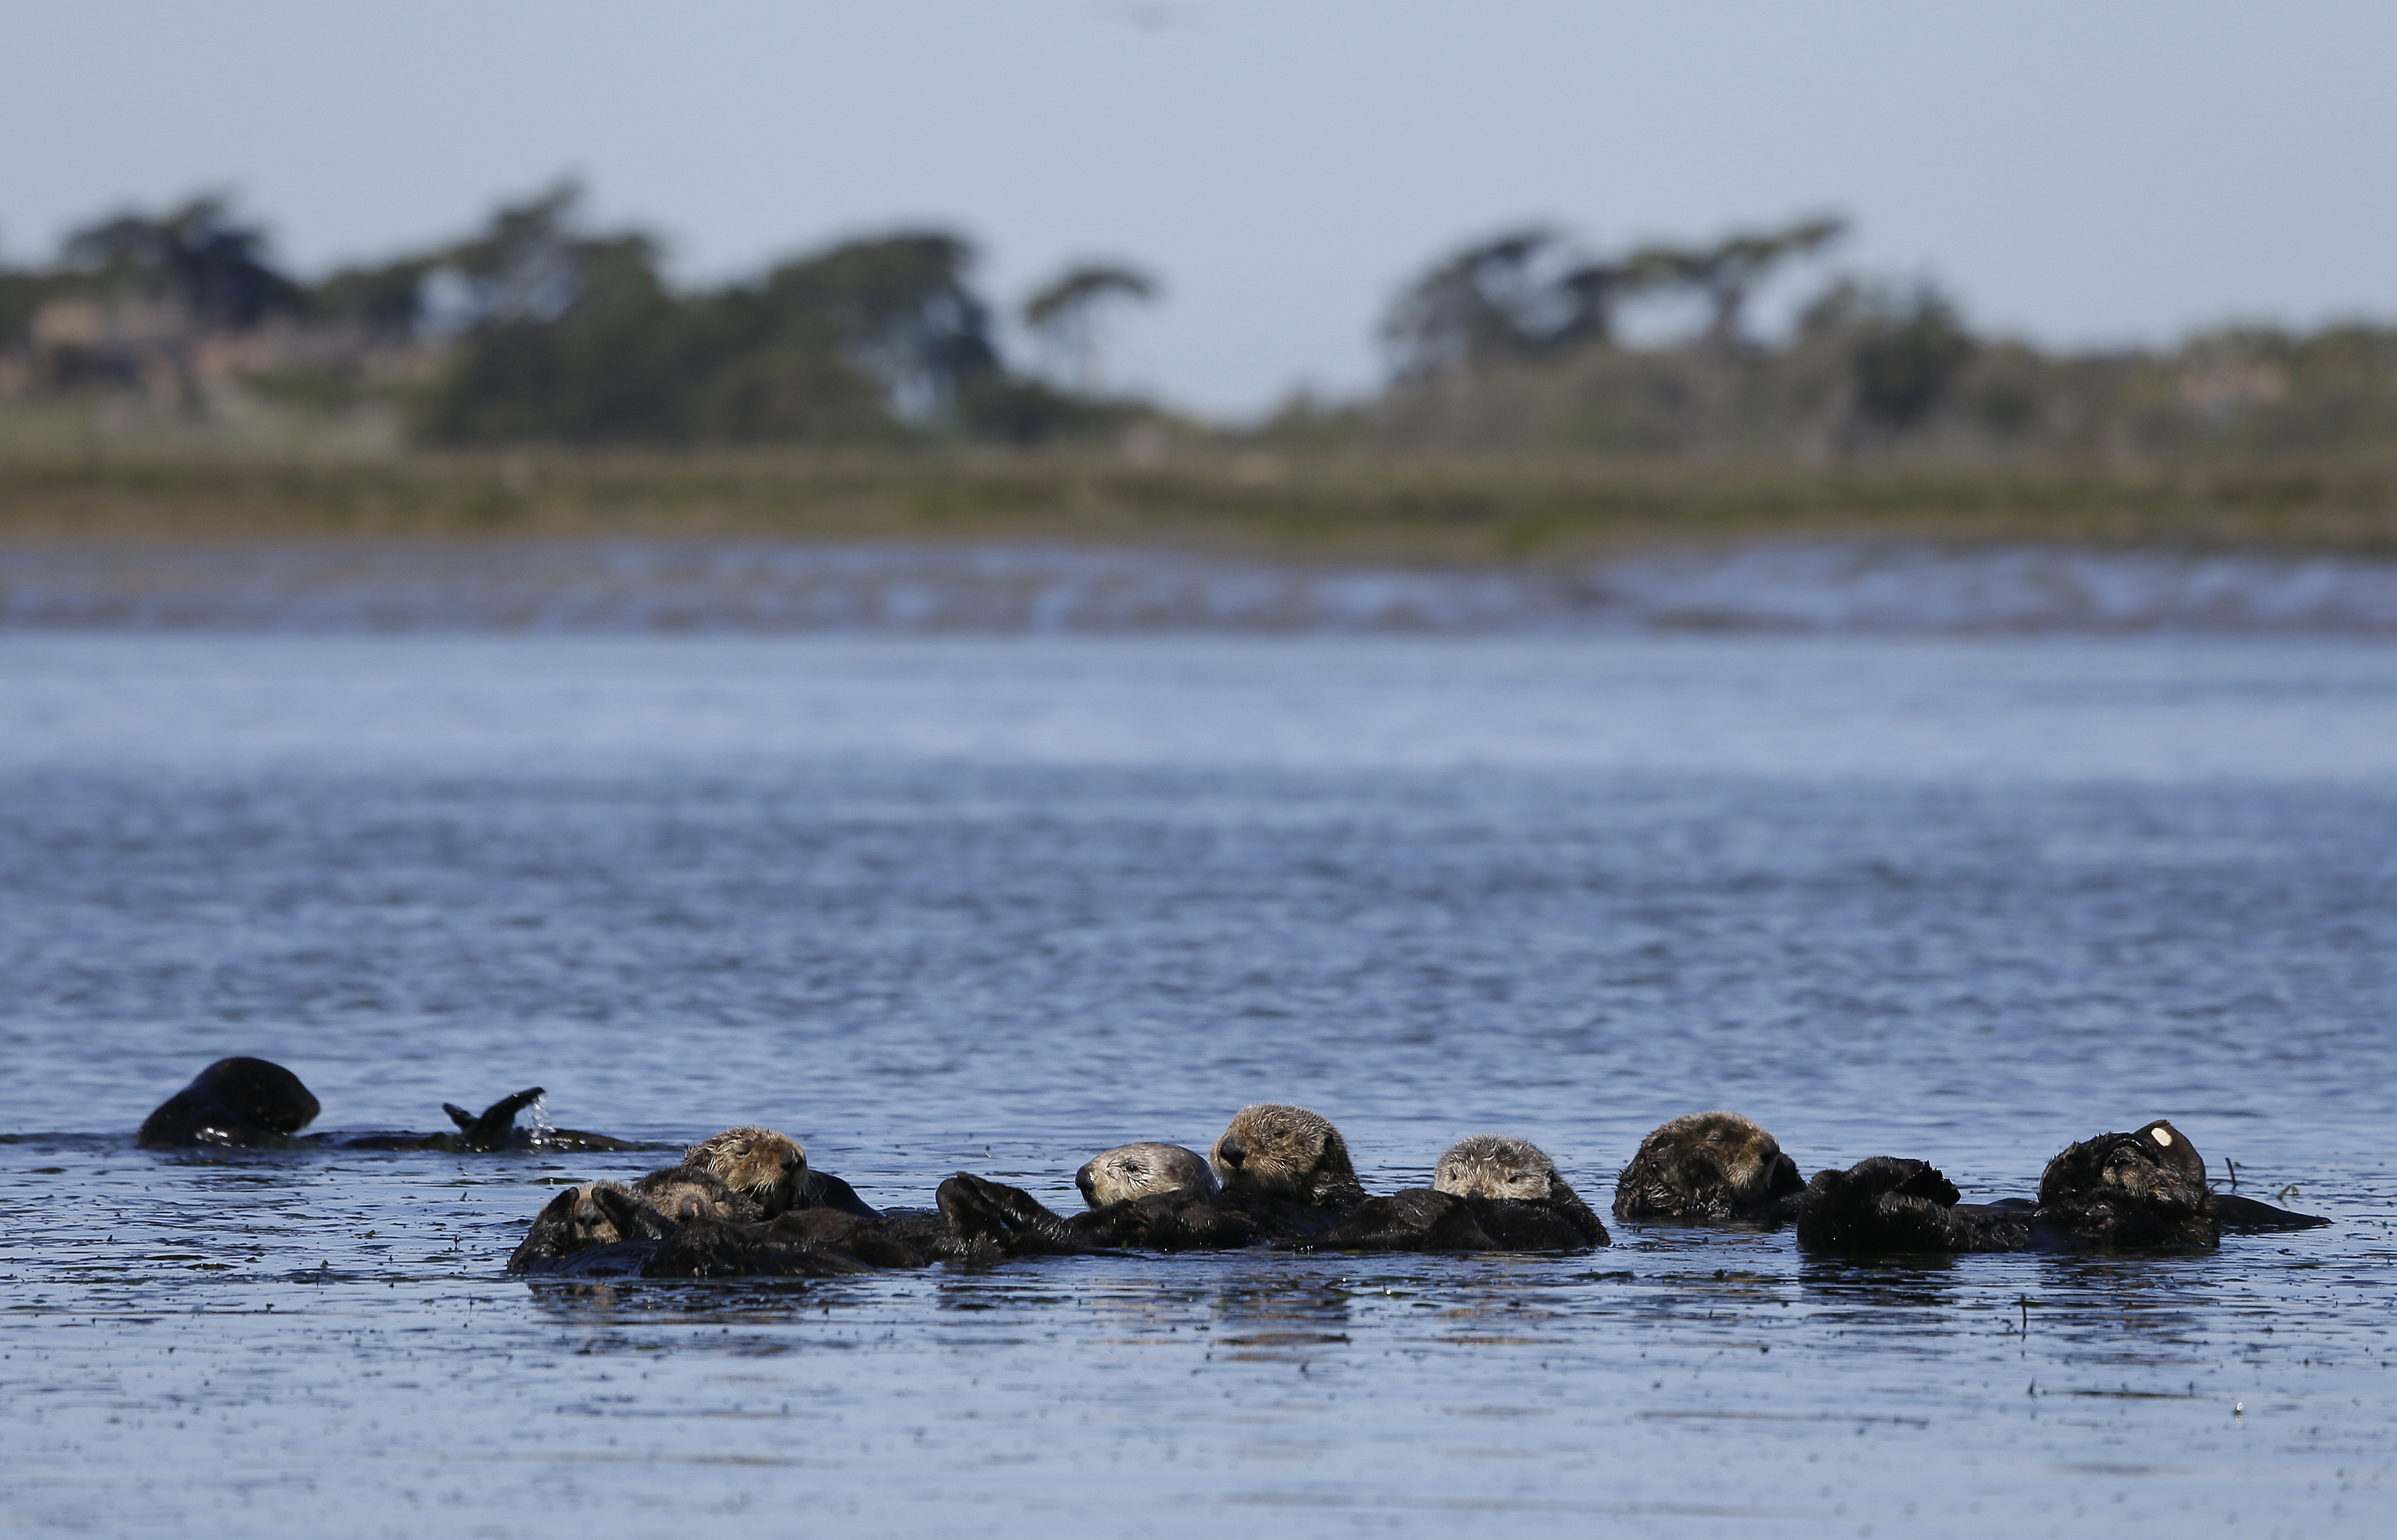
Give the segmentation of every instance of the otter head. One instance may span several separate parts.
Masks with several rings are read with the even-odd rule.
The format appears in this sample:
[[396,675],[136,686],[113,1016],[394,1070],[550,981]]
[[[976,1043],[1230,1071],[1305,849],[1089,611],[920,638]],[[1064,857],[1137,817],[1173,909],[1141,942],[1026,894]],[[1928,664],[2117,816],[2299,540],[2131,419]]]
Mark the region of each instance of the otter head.
[[758,1216],[754,1203],[704,1168],[693,1166],[676,1166],[652,1172],[631,1184],[630,1193],[678,1225],[703,1219],[751,1221]]
[[1619,1179],[1614,1209],[1619,1217],[1718,1218],[1754,1214],[1779,1198],[1803,1190],[1805,1184],[1793,1161],[1781,1150],[1772,1134],[1751,1120],[1724,1110],[1679,1116],[1649,1134]]
[[763,1128],[746,1126],[722,1131],[684,1152],[682,1166],[708,1173],[756,1205],[763,1217],[770,1218],[797,1206],[809,1172],[802,1147],[785,1135]]
[[1219,1189],[1216,1178],[1206,1160],[1178,1144],[1141,1143],[1114,1148],[1094,1157],[1078,1170],[1075,1179],[1090,1208],[1164,1192],[1185,1190],[1212,1196]]
[[1210,1150],[1210,1162],[1225,1188],[1330,1206],[1360,1202],[1364,1197],[1341,1135],[1328,1121],[1309,1109],[1280,1104],[1257,1104],[1240,1109]]
[[2158,1120],[2133,1133],[2105,1135],[2073,1145],[2051,1161],[2042,1175],[2039,1197],[2042,1204],[2059,1203],[2118,1193],[2149,1205],[2193,1206],[2205,1196],[2204,1162],[2189,1140],[2166,1121]]
[[1432,1185],[1435,1190],[1457,1196],[1578,1202],[1578,1198],[1546,1154],[1527,1140],[1503,1135],[1477,1135],[1456,1143],[1439,1158]]
[[591,1182],[570,1188],[550,1201],[540,1218],[556,1223],[562,1228],[556,1248],[562,1253],[613,1243],[636,1236],[641,1228],[636,1219],[637,1202],[631,1191],[612,1182]]

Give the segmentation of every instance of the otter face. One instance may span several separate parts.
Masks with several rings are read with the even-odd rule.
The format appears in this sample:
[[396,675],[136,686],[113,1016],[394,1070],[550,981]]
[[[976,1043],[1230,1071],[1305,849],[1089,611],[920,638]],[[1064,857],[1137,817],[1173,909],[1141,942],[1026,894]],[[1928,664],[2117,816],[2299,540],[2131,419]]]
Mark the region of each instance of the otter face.
[[2205,1193],[2204,1162],[2189,1140],[2166,1121],[2159,1119],[2134,1133],[2107,1135],[2071,1146],[2053,1160],[2042,1176],[2041,1200],[2042,1203],[2090,1198],[2106,1188],[2149,1204],[2186,1204]]
[[1211,1149],[1210,1162],[1225,1187],[1271,1197],[1292,1199],[1319,1204],[1360,1201],[1363,1196],[1342,1136],[1329,1122],[1309,1109],[1280,1104],[1256,1104],[1239,1110]]
[[724,1131],[686,1150],[682,1165],[705,1172],[757,1205],[763,1217],[770,1218],[797,1206],[808,1174],[805,1152],[796,1141],[778,1132],[746,1125]]
[[1164,1192],[1186,1190],[1211,1195],[1219,1190],[1215,1175],[1204,1158],[1181,1146],[1158,1143],[1142,1143],[1115,1148],[1094,1157],[1077,1172],[1076,1182],[1091,1208]]
[[1439,1159],[1432,1186],[1438,1191],[1457,1196],[1564,1201],[1577,1200],[1547,1156],[1529,1141],[1504,1135],[1477,1135],[1456,1143]]
[[1614,1212],[1621,1217],[1721,1218],[1759,1211],[1779,1197],[1803,1189],[1804,1184],[1794,1162],[1781,1151],[1774,1136],[1751,1120],[1727,1111],[1679,1116],[1649,1134],[1619,1179]]
[[666,1217],[679,1224],[698,1219],[747,1219],[754,1216],[754,1207],[723,1181],[703,1168],[679,1165],[649,1174],[631,1185],[631,1193]]
[[569,1189],[548,1206],[564,1227],[558,1248],[565,1253],[627,1240],[630,1232],[624,1221],[626,1210],[635,1201],[631,1192],[616,1183],[592,1182]]

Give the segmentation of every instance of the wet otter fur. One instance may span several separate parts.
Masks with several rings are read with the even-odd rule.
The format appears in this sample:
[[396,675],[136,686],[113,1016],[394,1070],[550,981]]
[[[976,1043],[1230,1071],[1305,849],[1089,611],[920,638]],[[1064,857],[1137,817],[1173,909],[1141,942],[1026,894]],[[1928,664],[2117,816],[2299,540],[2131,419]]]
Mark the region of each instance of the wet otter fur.
[[680,1165],[651,1172],[630,1184],[630,1191],[658,1213],[681,1225],[699,1219],[756,1223],[767,1217],[759,1204],[703,1167]]
[[1209,1161],[1224,1189],[1344,1211],[1365,1200],[1343,1137],[1329,1121],[1306,1109],[1282,1104],[1255,1104],[1240,1109],[1211,1148]]
[[1466,1200],[1480,1227],[1504,1250],[1573,1250],[1610,1244],[1603,1223],[1563,1177],[1548,1156],[1530,1141],[1506,1135],[1483,1135],[1462,1139],[1442,1154],[1436,1166],[1432,1189]]
[[833,1208],[797,1207],[761,1223],[753,1201],[702,1168],[684,1166],[657,1171],[630,1185],[593,1182],[562,1192],[546,1203],[508,1261],[508,1270],[556,1276],[668,1278],[831,1277],[884,1268],[922,1267],[936,1261],[988,1263],[1009,1256],[1090,1249],[1053,1236],[1039,1218],[1056,1219],[1021,1192],[961,1175],[942,1183],[933,1212],[904,1212],[869,1217]]
[[770,1218],[801,1204],[809,1167],[803,1148],[787,1135],[760,1127],[742,1126],[720,1132],[685,1150],[681,1165],[706,1172],[751,1202],[760,1218]]
[[1796,1235],[1801,1246],[1829,1250],[1936,1253],[2111,1248],[2214,1247],[2225,1229],[2283,1229],[2309,1228],[2328,1222],[2231,1195],[2214,1195],[2206,1187],[2203,1161],[2186,1137],[2167,1121],[2158,1120],[2133,1133],[2103,1135],[2074,1144],[2051,1160],[2042,1175],[2038,1200],[1965,1205],[1946,1177],[1924,1162],[1876,1156],[1847,1170],[1818,1172],[1801,1201]]
[[1749,1119],[1723,1110],[1676,1117],[1649,1134],[1619,1177],[1612,1212],[1620,1219],[1721,1220],[1746,1219],[1774,1221],[1788,1218],[1806,1183],[1771,1134]]
[[283,1067],[261,1058],[235,1056],[215,1061],[145,1118],[136,1136],[140,1148],[154,1149],[208,1147],[229,1148],[293,1148],[293,1135],[315,1118],[321,1106],[295,1074]]
[[1846,1170],[1818,1171],[1799,1201],[1796,1232],[1799,1244],[1808,1249],[1886,1253],[1960,1253],[2026,1250],[2032,1241],[2032,1215],[2019,1209],[1994,1205],[1962,1205],[1958,1189],[1935,1167],[1918,1160],[1873,1156]]
[[443,1103],[443,1109],[457,1126],[457,1133],[382,1132],[326,1136],[331,1148],[399,1151],[433,1150],[452,1153],[482,1153],[537,1149],[566,1152],[641,1150],[651,1147],[583,1130],[554,1128],[534,1132],[516,1127],[516,1115],[546,1094],[542,1087],[532,1087],[499,1099],[477,1115],[453,1104]]
[[2039,1187],[2038,1223],[2085,1243],[2128,1247],[2213,1246],[2219,1242],[2221,1226],[2206,1180],[2203,1162],[2183,1134],[2160,1119],[2131,1134],[2106,1134],[2069,1146],[2047,1163]]
[[1279,1242],[1279,1249],[1364,1251],[1576,1251],[1609,1243],[1603,1224],[1565,1181],[1546,1154],[1528,1141],[1505,1135],[1477,1135],[1451,1147],[1437,1162],[1433,1186],[1369,1199],[1335,1223],[1303,1238]]
[[1209,1161],[1183,1146],[1162,1143],[1137,1143],[1110,1148],[1089,1161],[1076,1173],[1076,1183],[1090,1209],[1161,1193],[1187,1191],[1212,1196],[1220,1188]]

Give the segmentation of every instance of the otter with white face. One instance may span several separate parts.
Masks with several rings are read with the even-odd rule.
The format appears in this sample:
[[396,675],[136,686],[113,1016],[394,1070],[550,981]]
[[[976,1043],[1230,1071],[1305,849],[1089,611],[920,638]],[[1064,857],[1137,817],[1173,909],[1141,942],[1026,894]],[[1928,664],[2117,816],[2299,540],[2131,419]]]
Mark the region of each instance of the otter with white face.
[[1545,1152],[1528,1141],[1509,1136],[1486,1135],[1470,1137],[1452,1146],[1438,1161],[1432,1188],[1456,1196],[1543,1201],[1580,1201]]
[[769,1219],[799,1205],[809,1172],[805,1152],[797,1141],[778,1132],[750,1125],[725,1130],[685,1150],[681,1165],[706,1172],[755,1205],[760,1216]]
[[1289,1243],[1303,1249],[1376,1251],[1576,1251],[1609,1243],[1602,1223],[1537,1146],[1517,1137],[1488,1135],[1466,1138],[1451,1147],[1437,1162],[1433,1187],[1366,1200],[1338,1224]]
[[1114,1148],[1094,1157],[1077,1171],[1076,1182],[1090,1209],[1178,1190],[1212,1197],[1219,1190],[1216,1176],[1205,1158],[1182,1146],[1160,1143],[1139,1143]]
[[1612,1211],[1620,1219],[1709,1220],[1762,1217],[1805,1188],[1798,1169],[1770,1133],[1749,1119],[1724,1110],[1679,1116],[1649,1134],[1619,1178]]
[[1239,1111],[1210,1150],[1210,1163],[1226,1191],[1298,1201],[1326,1208],[1347,1209],[1365,1200],[1343,1137],[1328,1121],[1309,1109],[1283,1104],[1254,1104]]

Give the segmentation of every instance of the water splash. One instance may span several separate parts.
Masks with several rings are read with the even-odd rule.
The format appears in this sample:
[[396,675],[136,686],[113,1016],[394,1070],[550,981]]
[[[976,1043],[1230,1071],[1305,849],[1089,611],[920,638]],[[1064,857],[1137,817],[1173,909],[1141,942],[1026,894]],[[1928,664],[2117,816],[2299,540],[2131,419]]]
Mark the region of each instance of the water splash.
[[529,1124],[529,1147],[536,1150],[549,1149],[556,1144],[556,1127],[549,1113],[545,1095],[536,1096],[524,1112]]

